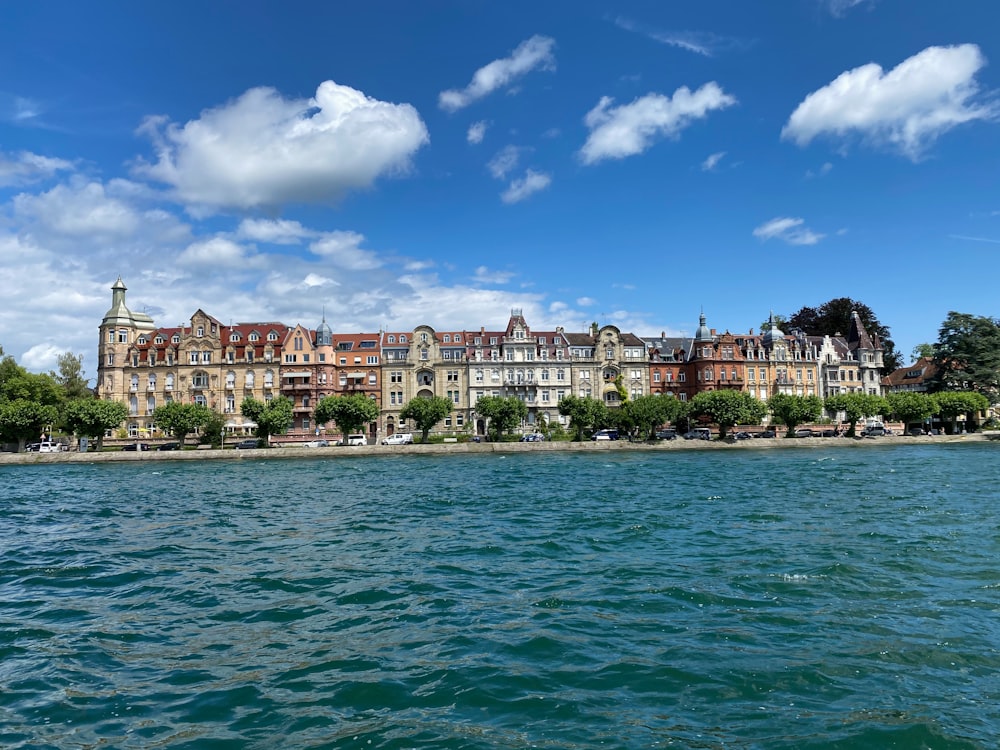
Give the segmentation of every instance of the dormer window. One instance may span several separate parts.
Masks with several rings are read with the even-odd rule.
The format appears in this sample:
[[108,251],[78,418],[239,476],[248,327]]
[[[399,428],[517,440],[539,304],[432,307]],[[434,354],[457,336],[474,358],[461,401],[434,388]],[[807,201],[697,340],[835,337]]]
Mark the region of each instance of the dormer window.
[[240,341],[241,338],[238,332],[232,332],[230,336],[230,341],[232,342],[236,342]]
[[203,326],[198,326],[196,330],[196,336],[199,337],[203,337],[204,335],[205,330]]
[[145,336],[141,335],[138,338],[136,343],[140,345],[143,345],[147,343],[147,340]]
[[270,341],[274,341],[278,340],[278,334],[274,331],[270,331],[267,336],[267,340]]
[[154,340],[154,344],[161,345],[165,343],[165,339],[160,335],[157,335]]
[[180,335],[175,333],[171,338],[171,342],[175,344],[179,344],[180,342]]
[[255,342],[259,341],[260,337],[259,333],[255,332],[251,332],[248,337],[251,342]]
[[407,342],[407,338],[406,335],[400,335],[399,339],[399,343],[405,343]]

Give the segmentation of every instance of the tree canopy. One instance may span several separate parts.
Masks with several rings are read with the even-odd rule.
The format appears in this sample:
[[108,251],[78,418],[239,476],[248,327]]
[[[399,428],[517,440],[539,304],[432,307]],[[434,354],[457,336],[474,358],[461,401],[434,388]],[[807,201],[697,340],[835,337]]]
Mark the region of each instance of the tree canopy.
[[765,403],[753,397],[748,393],[734,390],[714,390],[697,394],[691,401],[691,415],[698,417],[703,416],[719,426],[719,439],[724,439],[731,428],[738,424],[758,424],[767,413],[767,407]]
[[658,427],[676,419],[681,410],[681,402],[671,395],[661,394],[639,396],[622,404],[621,408],[617,410],[620,414],[620,427],[630,432],[634,430],[644,439],[654,439],[655,432]]
[[768,401],[768,407],[776,420],[787,427],[786,437],[794,437],[794,431],[798,425],[808,422],[812,422],[819,418],[823,410],[823,401],[816,395],[804,396],[778,393],[771,397]]
[[853,393],[843,393],[828,397],[825,401],[825,406],[828,411],[837,412],[844,412],[846,421],[850,424],[846,435],[853,438],[856,433],[856,426],[857,422],[867,417],[883,415],[889,411],[889,405],[883,397],[859,392]]
[[488,420],[488,426],[492,431],[492,440],[499,441],[502,433],[510,433],[527,418],[528,411],[526,405],[521,399],[514,397],[484,396],[477,401],[475,408],[478,415]]
[[886,396],[889,411],[888,412],[907,425],[919,422],[924,422],[939,411],[938,403],[932,395],[926,393],[911,391],[902,391],[904,392],[891,393]]
[[450,399],[441,396],[423,397],[418,396],[412,399],[404,405],[400,413],[400,420],[412,420],[417,428],[421,433],[421,442],[427,442],[429,431],[452,411],[453,403]]
[[284,434],[291,425],[293,420],[293,403],[288,397],[280,396],[266,401],[261,401],[251,398],[245,398],[241,405],[241,415],[257,423],[256,434],[259,440],[266,446],[271,435]]
[[591,397],[580,397],[570,394],[559,400],[558,407],[559,414],[570,417],[570,429],[573,433],[573,440],[578,442],[583,440],[585,431],[601,425],[607,418],[607,409],[602,402]]
[[345,437],[350,434],[362,432],[367,424],[378,419],[379,411],[378,403],[364,394],[358,393],[349,395],[334,395],[324,397],[318,402],[314,411],[314,416],[317,424],[325,424],[333,421]]
[[982,394],[992,403],[1000,402],[1000,320],[951,311],[939,330],[939,338],[935,348],[934,362],[938,369],[933,386],[935,390],[971,390]]
[[58,414],[56,407],[21,398],[10,400],[0,400],[0,442],[16,442],[18,446],[18,451],[23,450],[25,443],[38,438],[46,428],[50,428],[57,418]]
[[68,401],[64,407],[64,421],[67,429],[79,436],[85,436],[89,438],[96,438],[98,450],[102,449],[105,432],[119,426],[128,415],[128,407],[120,402],[83,397]]
[[883,349],[883,375],[893,371],[903,365],[902,358],[896,349],[888,327],[882,324],[869,306],[848,297],[842,297],[830,300],[816,307],[803,307],[788,319],[787,326],[799,328],[808,335],[831,335],[840,334],[846,337],[850,332],[852,312],[856,311],[868,333],[878,335]]
[[160,430],[173,437],[183,444],[186,437],[205,424],[210,415],[210,410],[202,404],[186,403],[171,401],[154,409],[153,418]]
[[970,391],[945,391],[934,394],[933,397],[937,405],[940,416],[951,421],[951,431],[953,435],[957,430],[957,417],[961,415],[969,416],[988,408],[990,402],[984,395]]

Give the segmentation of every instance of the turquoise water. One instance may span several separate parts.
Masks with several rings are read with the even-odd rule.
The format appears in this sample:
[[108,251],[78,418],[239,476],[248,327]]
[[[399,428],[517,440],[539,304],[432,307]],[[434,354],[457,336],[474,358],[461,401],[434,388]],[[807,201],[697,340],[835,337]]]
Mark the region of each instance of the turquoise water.
[[1000,454],[990,444],[800,450],[354,457],[284,461],[25,466],[0,468],[0,748],[995,748],[1000,737]]

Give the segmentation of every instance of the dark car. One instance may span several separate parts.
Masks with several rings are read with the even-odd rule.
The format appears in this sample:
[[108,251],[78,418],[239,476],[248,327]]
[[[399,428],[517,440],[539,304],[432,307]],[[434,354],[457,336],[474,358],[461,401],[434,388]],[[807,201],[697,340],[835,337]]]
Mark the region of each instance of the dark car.
[[170,442],[159,445],[156,450],[161,451],[174,451],[180,449],[180,444],[176,442]]
[[133,443],[125,445],[122,449],[124,451],[150,451],[150,446],[146,443]]
[[676,430],[672,429],[661,429],[663,430],[658,430],[655,434],[656,439],[661,440],[672,440],[676,439],[677,435]]
[[751,439],[753,436],[748,432],[744,431],[740,431],[732,434],[732,439],[737,440],[742,440]]
[[810,437],[814,437],[815,435],[812,429],[806,428],[800,428],[795,430],[794,437],[799,438]]
[[754,433],[753,437],[758,438],[775,438],[777,433],[773,430],[769,429],[755,434]]
[[260,447],[259,440],[255,438],[256,439],[248,439],[240,441],[233,447],[238,450],[247,449],[256,449]]

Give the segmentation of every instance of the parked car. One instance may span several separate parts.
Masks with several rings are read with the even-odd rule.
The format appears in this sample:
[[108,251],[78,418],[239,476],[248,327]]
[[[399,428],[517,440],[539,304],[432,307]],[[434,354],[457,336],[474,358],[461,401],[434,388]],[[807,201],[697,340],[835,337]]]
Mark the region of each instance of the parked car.
[[754,438],[775,438],[776,434],[775,430],[771,429],[767,429],[753,435]]
[[159,445],[155,450],[162,451],[171,451],[180,450],[180,444],[176,442],[170,442]]
[[347,436],[345,444],[349,446],[367,446],[367,441],[365,435],[361,434],[352,434]]
[[689,440],[712,440],[712,434],[710,428],[693,428],[683,435],[684,439]]
[[233,447],[238,450],[251,449],[257,449],[259,446],[259,440],[255,438],[251,439],[246,439],[240,441]]
[[793,434],[797,438],[801,438],[814,437],[815,435],[812,429],[808,428],[797,428]]
[[325,447],[329,447],[329,442],[324,439],[316,439],[303,443],[304,447],[314,448]]
[[63,452],[68,451],[68,445],[59,442],[51,441],[43,441],[26,445],[26,451],[31,452],[49,453],[54,452]]
[[676,439],[677,435],[676,430],[672,429],[661,429],[663,430],[658,430],[655,434],[656,439],[661,440],[672,440]]
[[139,451],[149,451],[150,447],[148,443],[131,443],[126,445],[121,449],[124,451],[130,451],[134,452]]
[[596,441],[616,441],[620,438],[617,430],[603,429],[592,434],[591,440]]
[[748,432],[744,431],[740,431],[732,434],[732,440],[742,440],[751,439],[753,436]]
[[887,430],[883,425],[873,424],[863,429],[859,434],[863,437],[879,437],[888,434]]
[[382,441],[383,445],[404,445],[413,443],[413,437],[411,433],[395,433],[386,437]]
[[541,442],[545,440],[545,436],[540,433],[530,433],[530,434],[521,435],[520,442]]

